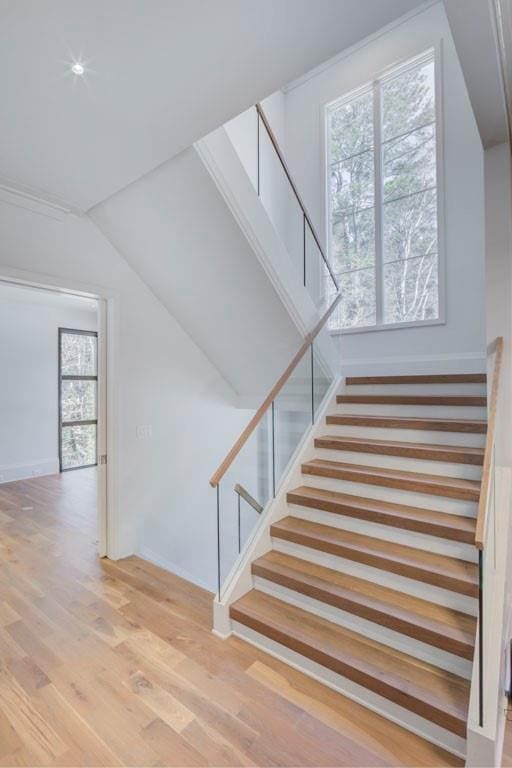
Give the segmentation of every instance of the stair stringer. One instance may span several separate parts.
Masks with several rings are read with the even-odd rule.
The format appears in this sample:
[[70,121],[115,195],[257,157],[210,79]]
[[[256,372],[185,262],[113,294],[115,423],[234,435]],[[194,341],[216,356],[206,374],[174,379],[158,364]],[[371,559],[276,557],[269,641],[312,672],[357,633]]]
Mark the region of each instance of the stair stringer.
[[220,601],[216,596],[213,603],[213,632],[226,639],[233,631],[233,625],[229,615],[230,606],[253,588],[254,580],[251,570],[253,561],[270,551],[272,547],[270,532],[271,525],[289,514],[286,497],[290,488],[300,485],[302,476],[301,467],[304,462],[313,458],[315,451],[314,440],[323,432],[326,415],[336,402],[336,396],[344,380],[340,377],[334,379],[316,416],[315,424],[307,430],[292,456],[274,498],[267,504],[244,549],[227,576]]

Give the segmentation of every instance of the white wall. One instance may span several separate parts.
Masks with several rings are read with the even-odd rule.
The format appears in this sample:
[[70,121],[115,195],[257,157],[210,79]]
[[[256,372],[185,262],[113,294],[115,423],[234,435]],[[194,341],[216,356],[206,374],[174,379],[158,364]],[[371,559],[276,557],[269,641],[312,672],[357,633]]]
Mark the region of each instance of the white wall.
[[58,328],[62,327],[86,330],[97,330],[96,308],[82,299],[52,295],[0,284],[0,415],[2,437],[0,444],[0,483],[38,475],[58,473],[59,469],[58,444]]
[[504,143],[485,151],[486,231],[486,280],[487,302],[487,342],[491,342],[498,336],[503,336],[505,341],[501,382],[500,405],[501,417],[498,424],[497,462],[502,465],[512,466],[512,432],[510,428],[512,413],[511,403],[512,395],[510,348],[512,332],[512,209],[511,165],[510,147]]
[[294,355],[302,340],[297,328],[249,243],[195,149],[190,148],[90,211],[92,219],[217,368],[226,380],[246,403],[250,397],[258,405]]
[[441,359],[445,369],[473,370],[482,368],[485,344],[484,245],[484,204],[483,151],[461,71],[442,4],[437,4],[403,23],[377,35],[366,44],[347,52],[309,78],[305,77],[286,91],[286,155],[300,191],[322,238],[326,237],[324,163],[324,108],[327,103],[361,85],[390,65],[407,59],[442,42],[445,203],[446,296],[446,324],[420,328],[356,333],[337,337],[345,372],[375,372],[388,366],[391,370],[428,368],[429,359]]
[[[119,345],[116,362],[117,384],[115,403],[118,424],[117,456],[110,456],[109,470],[118,472],[119,541],[116,556],[125,556],[139,549],[196,582],[214,588],[216,581],[215,495],[208,483],[208,479],[251,414],[234,408],[235,394],[203,354],[87,217],[79,218],[69,215],[61,222],[14,206],[0,204],[0,274],[36,273],[48,284],[64,284],[79,289],[86,286],[112,294],[117,298],[116,317],[119,329]],[[152,425],[152,438],[143,440],[136,438],[136,425]]]

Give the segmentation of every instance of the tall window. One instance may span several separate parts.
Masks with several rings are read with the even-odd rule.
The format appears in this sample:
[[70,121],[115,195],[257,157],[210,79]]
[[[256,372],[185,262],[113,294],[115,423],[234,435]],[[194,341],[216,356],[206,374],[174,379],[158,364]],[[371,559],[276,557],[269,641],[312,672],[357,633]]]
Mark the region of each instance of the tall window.
[[329,180],[328,199],[329,254],[343,297],[330,326],[335,330],[436,320],[439,316],[435,82],[433,53],[397,69],[384,77],[327,107],[327,137]]
[[93,332],[59,328],[59,454],[61,471],[91,466],[97,464],[97,382],[98,378],[97,357],[97,333]]

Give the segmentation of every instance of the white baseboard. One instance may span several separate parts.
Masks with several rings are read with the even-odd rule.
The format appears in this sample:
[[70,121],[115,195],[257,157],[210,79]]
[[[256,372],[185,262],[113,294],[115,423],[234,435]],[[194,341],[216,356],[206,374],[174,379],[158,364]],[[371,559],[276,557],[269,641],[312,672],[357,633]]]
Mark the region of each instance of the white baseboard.
[[194,574],[191,573],[164,557],[145,547],[141,547],[136,553],[140,558],[160,567],[167,571],[208,591],[214,593],[212,587]]
[[381,357],[352,359],[343,357],[343,342],[341,342],[342,366],[342,376],[387,375],[445,373],[480,373],[486,371],[486,358],[472,353],[465,353],[461,354],[453,353],[430,355],[408,355],[392,357]]
[[13,464],[0,466],[0,484],[47,475],[58,474],[60,470],[58,457],[51,459],[43,459],[26,464]]

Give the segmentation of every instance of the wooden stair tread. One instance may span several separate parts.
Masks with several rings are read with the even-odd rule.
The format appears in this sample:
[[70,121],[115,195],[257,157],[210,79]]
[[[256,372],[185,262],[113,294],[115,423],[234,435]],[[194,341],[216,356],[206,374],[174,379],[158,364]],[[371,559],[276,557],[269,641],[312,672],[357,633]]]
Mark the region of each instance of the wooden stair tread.
[[487,402],[486,396],[448,395],[401,395],[365,394],[358,395],[354,394],[339,394],[336,398],[336,403],[373,404],[410,405],[457,406],[486,407]]
[[411,429],[450,432],[461,432],[485,434],[487,430],[487,424],[485,420],[419,417],[397,416],[383,416],[368,414],[331,414],[326,417],[326,424],[339,424],[358,426],[369,426],[382,428],[403,429]]
[[478,567],[474,563],[400,544],[288,516],[271,525],[270,533],[272,537],[292,542],[304,546],[365,564],[460,593],[474,597],[478,595]]
[[474,518],[389,502],[306,486],[302,486],[287,492],[287,502],[315,509],[349,516],[374,522],[447,538],[473,544],[475,535],[476,522]]
[[473,657],[476,627],[476,619],[471,616],[383,586],[276,551],[271,551],[252,563],[252,574],[266,579],[338,608],[463,657],[470,661]]
[[465,736],[469,691],[469,683],[462,678],[383,645],[256,590],[252,590],[231,606],[230,611],[231,618],[332,670],[463,737]]
[[475,373],[471,374],[430,374],[408,375],[370,376],[346,377],[346,385],[389,384],[421,384],[440,383],[444,384],[459,383],[486,383],[487,377],[485,373]]
[[478,502],[480,494],[480,481],[448,476],[440,476],[403,470],[362,465],[319,459],[314,459],[302,464],[302,474],[322,476],[387,487],[411,490],[454,498]]
[[478,465],[483,465],[484,449],[479,447],[471,447],[452,445],[405,442],[337,435],[325,435],[315,439],[315,446],[322,448],[416,458],[422,458],[426,460],[442,461]]

